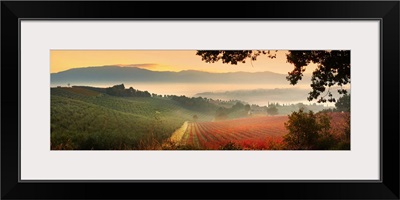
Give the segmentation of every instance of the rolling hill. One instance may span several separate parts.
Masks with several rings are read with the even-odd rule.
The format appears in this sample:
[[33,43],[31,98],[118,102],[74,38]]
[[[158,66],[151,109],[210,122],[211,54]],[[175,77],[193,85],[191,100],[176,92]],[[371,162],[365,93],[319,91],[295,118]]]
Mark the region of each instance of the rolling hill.
[[149,143],[158,143],[167,138],[186,121],[192,120],[194,115],[198,116],[199,121],[204,120],[212,120],[214,113],[197,111],[191,110],[183,106],[178,102],[166,98],[148,97],[122,97],[112,96],[107,94],[84,88],[75,87],[73,88],[51,88],[51,149],[78,149],[82,150],[99,149],[139,149],[143,146],[149,146]]

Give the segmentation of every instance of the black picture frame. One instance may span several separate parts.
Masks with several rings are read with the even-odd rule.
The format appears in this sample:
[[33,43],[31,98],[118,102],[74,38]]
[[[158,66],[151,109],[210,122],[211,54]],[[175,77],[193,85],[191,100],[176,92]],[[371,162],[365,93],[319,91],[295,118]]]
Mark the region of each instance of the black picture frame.
[[[220,1],[216,2],[208,1],[46,1],[1,1],[1,145],[1,199],[154,199],[298,199],[399,199],[399,54],[399,1],[257,1]],[[20,114],[21,110],[20,103],[19,57],[20,48],[19,37],[19,29],[20,19],[134,19],[203,19],[207,20],[218,19],[333,19],[341,20],[356,19],[381,19],[381,66],[382,83],[381,88],[381,128],[382,134],[381,181],[331,182],[305,181],[282,181],[264,182],[241,181],[237,182],[225,181],[182,181],[106,182],[86,181],[34,182],[19,182],[19,150]]]

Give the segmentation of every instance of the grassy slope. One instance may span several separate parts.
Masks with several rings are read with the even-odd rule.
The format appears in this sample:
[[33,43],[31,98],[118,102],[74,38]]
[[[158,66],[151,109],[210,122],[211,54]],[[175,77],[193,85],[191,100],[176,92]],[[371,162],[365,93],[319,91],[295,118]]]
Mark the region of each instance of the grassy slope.
[[96,93],[79,88],[79,90],[60,88],[51,88],[51,137],[52,149],[137,149],[148,137],[157,142],[161,142],[169,137],[175,130],[181,126],[184,121],[191,120],[194,114],[198,115],[200,120],[211,120],[212,116],[202,113],[196,112],[183,108],[177,103],[171,100],[162,98],[122,97],[114,97],[100,93]]

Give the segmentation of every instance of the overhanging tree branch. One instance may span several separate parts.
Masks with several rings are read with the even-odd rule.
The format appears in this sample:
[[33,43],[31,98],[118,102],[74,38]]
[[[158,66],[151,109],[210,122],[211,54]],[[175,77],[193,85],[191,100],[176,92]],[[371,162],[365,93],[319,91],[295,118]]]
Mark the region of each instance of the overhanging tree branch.
[[[319,98],[318,102],[335,102],[335,99],[329,91],[328,94],[328,100],[325,99],[325,96],[321,97],[320,96],[326,89],[336,85],[342,88],[338,90],[339,94],[346,94],[347,92],[342,86],[350,83],[350,50],[328,50],[306,51],[301,51],[295,50],[289,52],[287,55],[287,61],[295,66],[292,71],[288,73],[287,79],[291,85],[296,85],[302,78],[307,66],[311,63],[317,64],[317,67],[313,73],[311,79],[311,85],[312,90],[307,99],[311,101]],[[251,61],[255,61],[258,56],[267,54],[270,59],[276,58],[276,54],[272,54],[271,51],[261,50],[200,50],[195,54],[202,57],[202,60],[208,63],[213,63],[222,60],[222,63],[237,65],[238,62],[245,63],[246,59],[251,59]]]

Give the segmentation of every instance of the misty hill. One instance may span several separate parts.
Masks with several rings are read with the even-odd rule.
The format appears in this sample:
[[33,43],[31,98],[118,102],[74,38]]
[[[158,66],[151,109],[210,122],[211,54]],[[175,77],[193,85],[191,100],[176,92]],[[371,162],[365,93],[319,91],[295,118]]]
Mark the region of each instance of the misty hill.
[[[56,73],[51,74],[51,85],[71,83],[75,84],[94,83],[126,82],[147,83],[152,83],[156,82],[161,83],[229,83],[264,84],[282,84],[289,85],[285,74],[281,74],[270,72],[254,72],[256,73],[244,72],[218,73],[214,73],[191,70],[177,72],[159,71],[150,71],[150,70],[133,67],[107,66],[102,66],[98,67],[76,68]],[[304,77],[304,79],[309,81],[301,81],[300,84],[309,84],[310,77]]]
[[[308,94],[310,91],[310,89],[286,88],[277,88],[275,89],[267,89],[245,90],[239,90],[220,92],[206,92],[198,93],[194,96],[200,97],[216,99],[227,100],[235,99],[251,103],[253,104],[266,105],[270,102],[279,102],[283,103],[294,102],[303,102],[307,100]],[[336,89],[332,89],[332,93],[334,97],[338,98],[339,96]]]

